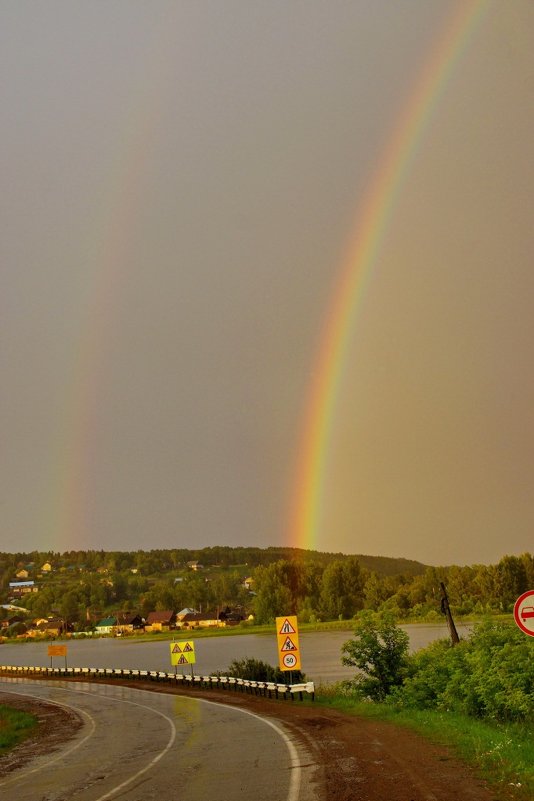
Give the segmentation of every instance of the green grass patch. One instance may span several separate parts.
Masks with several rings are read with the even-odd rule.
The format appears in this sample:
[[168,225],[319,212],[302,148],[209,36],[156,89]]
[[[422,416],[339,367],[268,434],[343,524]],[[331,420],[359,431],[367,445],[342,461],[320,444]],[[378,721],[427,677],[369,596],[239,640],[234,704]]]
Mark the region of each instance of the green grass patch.
[[534,725],[517,723],[499,724],[444,711],[399,709],[390,704],[356,701],[338,686],[330,685],[318,689],[315,703],[337,709],[342,712],[385,721],[414,730],[433,742],[446,746],[451,752],[473,768],[479,776],[486,780],[497,794],[496,798],[503,801],[532,801],[534,797]]
[[5,753],[27,737],[28,737],[37,725],[38,721],[34,715],[12,708],[8,706],[0,705],[0,755]]

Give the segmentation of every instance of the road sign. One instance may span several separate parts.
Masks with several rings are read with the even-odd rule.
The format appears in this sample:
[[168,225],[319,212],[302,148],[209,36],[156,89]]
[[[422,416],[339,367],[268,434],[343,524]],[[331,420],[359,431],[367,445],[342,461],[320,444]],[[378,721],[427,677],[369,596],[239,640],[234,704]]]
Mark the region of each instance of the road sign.
[[301,666],[299,640],[297,618],[296,616],[276,617],[276,626],[279,662],[279,666],[282,671],[300,670]]
[[293,670],[299,669],[297,666],[298,663],[297,658],[294,653],[288,653],[283,655],[281,660],[282,664],[281,669],[284,670]]
[[63,656],[66,657],[67,653],[67,646],[63,645],[48,645],[48,656],[51,657]]
[[172,641],[170,644],[171,666],[179,665],[192,664],[196,663],[195,646],[194,641]]
[[527,635],[534,636],[534,590],[529,590],[521,595],[516,601],[514,607],[514,619],[519,628]]

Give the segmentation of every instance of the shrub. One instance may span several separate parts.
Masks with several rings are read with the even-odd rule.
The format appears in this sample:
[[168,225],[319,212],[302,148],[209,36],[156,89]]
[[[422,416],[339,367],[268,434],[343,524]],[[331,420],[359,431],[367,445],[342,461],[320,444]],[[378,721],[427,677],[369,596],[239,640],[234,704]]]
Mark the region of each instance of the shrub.
[[[226,672],[227,676],[253,681],[257,681],[281,683],[286,683],[289,677],[287,672],[282,671],[261,660],[253,658],[244,658],[240,660],[233,660]],[[304,674],[299,671],[291,671],[291,678],[293,683],[299,683],[305,680]]]
[[347,641],[342,648],[342,664],[356,666],[361,671],[350,684],[362,694],[376,701],[382,701],[397,687],[402,684],[407,674],[409,638],[407,634],[395,624],[395,618],[389,613],[377,613],[366,611],[361,614],[352,640]]
[[418,652],[410,659],[409,674],[402,687],[396,688],[395,699],[398,703],[412,708],[453,710],[470,716],[504,722],[534,721],[534,642],[523,634],[514,624],[490,621],[477,625],[472,636],[453,648],[445,641],[439,641]]

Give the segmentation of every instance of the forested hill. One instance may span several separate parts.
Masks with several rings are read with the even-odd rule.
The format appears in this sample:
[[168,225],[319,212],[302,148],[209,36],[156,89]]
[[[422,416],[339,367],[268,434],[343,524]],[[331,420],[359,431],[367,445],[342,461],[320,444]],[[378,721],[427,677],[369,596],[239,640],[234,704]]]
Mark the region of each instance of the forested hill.
[[[160,610],[172,610],[173,614],[187,608],[217,616],[221,609],[258,623],[269,623],[281,614],[297,614],[302,622],[351,619],[362,610],[387,611],[399,619],[409,618],[439,620],[441,613],[441,582],[446,585],[450,604],[456,614],[471,615],[510,613],[517,598],[534,585],[534,557],[527,553],[517,556],[503,556],[497,565],[434,567],[403,559],[311,551],[287,548],[235,548],[219,546],[210,548],[139,551],[74,551],[63,553],[38,552],[0,555],[0,604],[8,607],[0,610],[0,621],[8,636],[24,635],[29,621],[62,619],[77,630],[92,630],[97,621],[113,614],[135,612],[143,619]],[[18,614],[26,614],[26,620],[12,620],[12,606]]]
[[47,562],[52,562],[55,569],[59,567],[83,567],[89,570],[103,568],[122,570],[137,568],[145,575],[179,569],[196,560],[205,567],[223,567],[246,566],[251,569],[260,566],[266,566],[281,560],[293,562],[319,564],[325,567],[332,562],[356,557],[363,568],[383,576],[415,576],[424,574],[427,566],[414,560],[399,558],[353,554],[332,553],[285,547],[247,547],[213,546],[196,549],[155,549],[148,551],[122,551],[86,550],[62,552],[40,551],[13,553],[0,553],[0,567],[11,569],[29,564],[38,567]]

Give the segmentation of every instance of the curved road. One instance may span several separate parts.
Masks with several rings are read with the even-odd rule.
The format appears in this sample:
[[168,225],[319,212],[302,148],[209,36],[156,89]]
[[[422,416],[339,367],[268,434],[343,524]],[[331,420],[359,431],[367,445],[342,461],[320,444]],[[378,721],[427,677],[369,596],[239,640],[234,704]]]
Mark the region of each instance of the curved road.
[[247,711],[203,700],[120,687],[13,679],[1,682],[2,691],[59,704],[73,709],[85,721],[82,729],[64,748],[35,760],[0,781],[0,795],[23,801],[144,801],[171,799],[182,801],[318,801],[313,786],[313,758],[282,724]]

